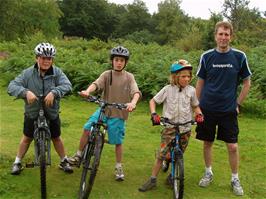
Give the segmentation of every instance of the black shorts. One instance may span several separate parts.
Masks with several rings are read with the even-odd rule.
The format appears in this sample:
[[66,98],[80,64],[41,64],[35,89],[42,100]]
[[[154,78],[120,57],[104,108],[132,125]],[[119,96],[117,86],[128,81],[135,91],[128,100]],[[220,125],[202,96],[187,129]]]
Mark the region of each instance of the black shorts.
[[[61,134],[61,122],[59,117],[58,117],[54,120],[49,120],[49,128],[51,133],[51,137],[54,138],[56,138],[60,136]],[[25,116],[24,119],[24,127],[23,131],[24,135],[28,137],[33,138],[34,130],[34,121],[37,119],[32,119]]]
[[202,111],[204,115],[204,122],[201,124],[197,125],[196,130],[197,133],[196,138],[200,140],[208,141],[213,142],[215,138],[216,134],[216,130],[217,131],[217,135],[216,140],[221,140],[227,143],[237,143],[238,141],[238,136],[239,130],[238,126],[237,113],[236,111],[232,112],[221,113],[217,112],[210,112],[202,110]]

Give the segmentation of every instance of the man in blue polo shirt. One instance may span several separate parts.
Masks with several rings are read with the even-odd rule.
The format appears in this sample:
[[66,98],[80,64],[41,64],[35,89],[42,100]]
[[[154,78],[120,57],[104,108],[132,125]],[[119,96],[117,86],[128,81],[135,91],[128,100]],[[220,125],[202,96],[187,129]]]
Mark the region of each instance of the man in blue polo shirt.
[[[215,137],[217,139],[225,142],[228,150],[230,167],[232,172],[231,185],[235,195],[243,195],[243,190],[238,177],[239,158],[238,145],[238,134],[239,132],[237,116],[239,112],[239,108],[247,95],[250,88],[250,80],[251,74],[245,53],[230,47],[230,42],[232,38],[233,28],[229,22],[218,22],[215,27],[215,39],[217,46],[216,48],[204,52],[201,57],[197,73],[198,79],[196,87],[196,92],[200,102],[200,107],[204,115],[204,123],[197,126],[197,134],[196,138],[203,141],[203,152],[205,164],[205,173],[198,185],[202,187],[206,187],[213,181],[212,162],[212,148]],[[243,86],[238,97],[237,92],[238,85],[242,82]],[[217,132],[215,130],[218,125]]]

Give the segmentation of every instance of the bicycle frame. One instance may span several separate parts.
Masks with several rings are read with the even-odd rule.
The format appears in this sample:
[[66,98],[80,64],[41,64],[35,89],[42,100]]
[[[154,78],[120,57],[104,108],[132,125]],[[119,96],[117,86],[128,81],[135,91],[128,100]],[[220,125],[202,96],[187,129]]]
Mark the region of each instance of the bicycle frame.
[[41,197],[42,199],[46,199],[47,195],[46,186],[46,167],[47,165],[51,165],[51,152],[50,148],[51,140],[51,135],[49,127],[48,122],[46,119],[44,112],[43,103],[44,103],[43,96],[42,96],[40,97],[39,98],[39,103],[41,104],[38,117],[36,121],[34,123],[34,127],[35,129],[33,137],[34,137],[34,148],[35,156],[33,166],[39,166],[40,168],[40,177],[41,193]]
[[180,144],[180,137],[181,137],[179,133],[179,128],[177,131],[176,129],[176,133],[175,137],[172,141],[171,145],[172,145],[170,149],[171,161],[171,174],[172,178],[173,178],[175,170],[174,171],[175,157],[182,158],[183,158],[183,152],[180,147],[179,142]]
[[45,144],[45,149],[47,152],[47,158],[46,163],[47,165],[51,165],[51,152],[50,148],[51,140],[51,135],[48,123],[44,114],[43,101],[43,96],[39,97],[39,98],[41,105],[38,116],[37,120],[34,123],[35,128],[34,133],[34,150],[35,148],[34,166],[40,166],[39,159],[40,150],[38,144],[41,141],[39,140],[44,140]]
[[180,143],[181,136],[187,133],[188,132],[182,133],[180,133],[179,127],[183,125],[191,124],[195,124],[193,120],[183,123],[174,123],[165,118],[161,117],[161,125],[165,126],[166,128],[168,125],[169,129],[171,127],[175,128],[175,138],[171,141],[170,145],[171,165],[171,182],[173,185],[173,198],[176,199],[181,199],[183,198],[184,186],[184,169],[183,152],[181,148]]
[[100,162],[101,153],[103,149],[104,143],[104,138],[106,133],[107,127],[108,126],[103,123],[104,118],[105,110],[108,106],[120,109],[126,108],[126,105],[122,104],[114,103],[109,103],[102,100],[96,97],[91,96],[86,100],[89,102],[94,102],[98,104],[100,108],[100,112],[97,120],[98,121],[93,123],[89,133],[91,133],[89,137],[88,138],[88,142],[85,147],[82,157],[81,162],[83,165],[83,169],[81,177],[80,185],[79,190],[79,198],[83,199],[88,198],[91,192],[92,188],[96,175]]

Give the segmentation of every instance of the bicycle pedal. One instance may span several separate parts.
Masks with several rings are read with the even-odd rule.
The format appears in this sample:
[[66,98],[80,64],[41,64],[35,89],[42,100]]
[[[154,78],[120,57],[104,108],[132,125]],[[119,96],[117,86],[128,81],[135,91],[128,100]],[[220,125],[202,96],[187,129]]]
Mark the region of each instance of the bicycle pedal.
[[26,163],[26,168],[33,168],[35,166],[34,163]]

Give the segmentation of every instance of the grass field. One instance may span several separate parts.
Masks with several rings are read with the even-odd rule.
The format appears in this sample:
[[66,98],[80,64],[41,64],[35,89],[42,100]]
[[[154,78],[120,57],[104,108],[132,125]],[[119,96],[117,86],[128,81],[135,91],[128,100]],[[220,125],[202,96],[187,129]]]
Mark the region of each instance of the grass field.
[[[150,121],[148,107],[147,103],[141,102],[136,111],[131,114],[127,124],[126,137],[124,147],[124,167],[126,178],[124,182],[116,182],[114,179],[114,166],[115,162],[114,153],[114,147],[111,145],[105,145],[98,174],[90,198],[95,199],[110,199],[114,198],[119,199],[163,199],[172,197],[172,190],[165,185],[166,173],[161,173],[158,177],[158,185],[156,189],[145,193],[140,193],[137,189],[150,176],[152,167],[155,159],[155,151],[159,145],[161,127],[152,127]],[[39,168],[28,168],[23,171],[20,176],[14,176],[10,175],[10,169],[15,157],[20,139],[22,134],[23,108],[23,100],[18,100],[14,101],[13,98],[8,96],[4,87],[0,87],[1,92],[0,97],[1,102],[0,129],[0,198],[7,199],[12,198],[33,199],[40,198],[39,183]],[[266,140],[265,119],[256,118],[251,116],[240,115],[240,134],[239,138],[240,148],[240,177],[244,190],[245,195],[241,198],[246,199],[261,199],[266,198]],[[214,161],[213,165],[214,177],[214,181],[210,187],[206,188],[200,188],[197,184],[204,171],[204,167],[202,155],[202,143],[194,138],[195,134],[194,132],[185,155],[185,192],[184,199],[228,199],[239,198],[233,195],[230,188],[230,178],[231,176],[227,156],[227,151],[223,142],[216,141],[214,148]],[[83,125],[90,114],[95,110],[96,106],[91,104],[86,103],[75,97],[69,97],[62,100],[61,106],[62,136],[68,155],[73,155],[77,148]],[[81,169],[75,169],[73,174],[66,174],[58,169],[59,158],[52,147],[52,166],[47,169],[48,198],[75,199],[77,195],[81,173]],[[24,159],[22,163],[31,162],[33,159],[33,144]]]

